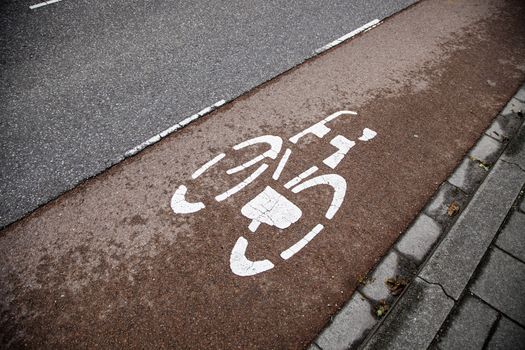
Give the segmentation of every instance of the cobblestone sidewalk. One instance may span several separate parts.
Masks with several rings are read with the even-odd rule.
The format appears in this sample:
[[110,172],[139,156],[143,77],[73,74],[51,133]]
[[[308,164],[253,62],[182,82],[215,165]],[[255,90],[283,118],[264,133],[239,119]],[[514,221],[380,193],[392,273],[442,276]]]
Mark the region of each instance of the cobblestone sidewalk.
[[525,84],[495,120],[491,126],[406,232],[370,275],[363,278],[363,285],[311,345],[310,349],[505,349],[525,349],[525,126],[523,115],[525,108]]

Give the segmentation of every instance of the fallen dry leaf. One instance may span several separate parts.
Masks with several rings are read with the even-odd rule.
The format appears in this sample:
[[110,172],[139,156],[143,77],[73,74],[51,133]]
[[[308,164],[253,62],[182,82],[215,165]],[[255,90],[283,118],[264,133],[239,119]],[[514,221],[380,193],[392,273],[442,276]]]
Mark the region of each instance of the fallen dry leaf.
[[357,279],[358,284],[361,285],[365,286],[366,285],[373,282],[375,280],[372,278],[367,277],[369,276],[363,276],[359,275]]
[[408,283],[407,279],[404,277],[396,276],[392,278],[388,278],[385,282],[386,285],[392,295],[396,296],[400,294],[406,286]]
[[451,203],[448,208],[447,211],[448,216],[451,217],[455,215],[459,212],[460,208],[459,204],[455,201]]

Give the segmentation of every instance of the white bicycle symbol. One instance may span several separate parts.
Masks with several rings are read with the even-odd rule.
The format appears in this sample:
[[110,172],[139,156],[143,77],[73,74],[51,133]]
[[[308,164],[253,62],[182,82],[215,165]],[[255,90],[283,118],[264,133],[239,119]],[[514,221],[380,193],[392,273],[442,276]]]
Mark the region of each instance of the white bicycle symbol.
[[[254,234],[262,223],[281,229],[286,229],[299,220],[302,215],[302,210],[271,186],[267,185],[265,189],[241,208],[241,214],[251,220],[248,229]],[[347,186],[346,181],[343,177],[337,174],[325,174],[306,180],[320,169],[316,166],[312,166],[283,185],[284,189],[296,194],[313,186],[324,185],[330,186],[333,190],[333,195],[331,203],[325,214],[326,219],[331,220],[340,208],[344,200]],[[230,256],[230,267],[232,272],[239,276],[252,276],[272,269],[275,265],[269,260],[250,261],[246,256],[248,240],[241,235],[233,247]],[[267,158],[275,160],[279,155],[283,146],[283,138],[273,135],[264,135],[239,143],[232,148],[236,151],[256,144],[264,143],[270,146],[268,150],[243,164],[227,170],[226,174],[231,175],[251,167]],[[187,186],[180,185],[171,198],[171,208],[175,214],[186,214],[195,213],[205,208],[204,203],[200,202],[191,203],[186,200]],[[321,139],[332,130],[325,125],[329,122],[343,115],[357,115],[356,111],[338,111],[297,134],[288,140],[294,145],[305,135],[312,134]],[[324,165],[332,169],[336,168],[356,142],[348,139],[341,135],[337,135],[329,143],[338,150],[323,160]],[[238,184],[215,196],[215,200],[220,202],[236,194],[250,184],[268,169],[268,164],[262,163],[255,171]],[[304,237],[280,254],[282,260],[287,260],[304,248],[310,241],[325,228],[320,222],[312,228]],[[191,175],[194,180],[225,158],[225,154],[221,153],[206,163]],[[278,180],[292,152],[290,148],[286,148],[272,176],[272,180]],[[378,134],[374,131],[365,127],[357,140],[366,142],[372,139]]]

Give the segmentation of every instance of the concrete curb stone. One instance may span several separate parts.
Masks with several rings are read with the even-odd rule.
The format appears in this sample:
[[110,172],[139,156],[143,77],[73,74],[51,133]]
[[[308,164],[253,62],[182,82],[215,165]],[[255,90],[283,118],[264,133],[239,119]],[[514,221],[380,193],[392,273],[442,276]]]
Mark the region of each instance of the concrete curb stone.
[[519,130],[516,137],[511,141],[501,157],[501,159],[507,162],[518,165],[525,172],[525,124],[523,124]]
[[481,162],[484,164],[482,165],[491,166],[497,161],[505,146],[505,145],[498,141],[488,136],[483,135],[477,143],[469,153],[470,157],[475,161]]
[[508,115],[514,113],[522,112],[525,111],[525,102],[520,101],[520,100],[515,97],[513,97],[505,107],[501,113],[503,115]]
[[423,211],[427,215],[432,218],[446,230],[454,222],[456,217],[461,213],[468,203],[469,197],[463,191],[446,181],[440,187],[436,194],[427,205]]
[[495,120],[485,133],[485,135],[489,136],[501,142],[505,142],[512,138],[516,133],[523,121],[523,119],[517,114],[514,113],[509,115],[498,115]]
[[517,166],[499,160],[494,168],[480,188],[473,197],[469,205],[441,243],[419,274],[422,278],[432,283],[439,283],[448,294],[457,300],[460,296],[493,239],[511,207],[525,183],[525,173],[518,170]]
[[[455,304],[454,300],[461,295],[518,195],[525,181],[525,171],[516,164],[509,163],[525,153],[522,144],[513,139],[521,125],[520,136],[525,128],[521,114],[508,112],[525,104],[513,98],[502,113],[498,115],[485,133],[448,179],[442,185],[415,220],[390,251],[369,275],[368,282],[357,290],[347,304],[334,319],[312,344],[311,350],[346,349],[363,348],[368,349],[391,348],[395,349],[425,348],[430,345]],[[388,278],[398,276],[412,276],[415,270],[442,235],[446,235],[421,270],[399,297],[392,296],[384,282]],[[391,309],[381,320],[376,318],[373,307],[385,300]],[[461,249],[475,253],[475,259],[466,262],[453,259]],[[451,279],[444,278],[457,268],[463,272],[460,277]],[[487,197],[499,203],[478,208]],[[514,148],[510,153],[505,147],[509,138]],[[491,223],[488,227],[480,223],[489,216]],[[509,162],[503,161],[502,150],[509,158]],[[474,224],[470,228],[468,220],[472,220]],[[525,200],[520,205],[525,210]],[[495,214],[493,207],[499,208]],[[524,85],[519,91],[525,91]],[[449,210],[454,203],[454,210]],[[480,185],[479,191],[474,193]]]
[[322,350],[319,346],[314,343],[311,343],[307,349],[305,350]]
[[448,182],[455,186],[459,188],[463,191],[468,194],[472,194],[479,186],[483,181],[483,179],[487,176],[488,170],[484,167],[478,162],[467,157],[466,157],[460,164],[453,173],[448,180]]
[[454,305],[454,301],[445,295],[441,287],[437,285],[428,283],[417,277],[407,289],[394,308],[387,315],[382,323],[383,327],[380,327],[371,339],[364,345],[364,349],[368,350],[383,349],[399,350],[412,349],[426,349],[432,341],[436,333],[439,329]]
[[351,348],[354,343],[359,341],[367,331],[371,329],[376,323],[372,308],[369,302],[361,295],[358,292],[353,294],[352,298],[334,318],[330,326],[325,329],[318,337],[315,341],[315,345],[324,350],[329,350],[346,349]]
[[397,276],[408,279],[409,276],[415,272],[406,267],[409,263],[402,255],[393,250],[385,256],[379,265],[375,269],[369,279],[369,282],[359,288],[359,292],[369,299],[377,303],[381,301],[389,301],[393,298],[385,283],[387,279],[396,277]]
[[514,97],[515,98],[520,101],[525,103],[525,86],[522,86],[518,91]]
[[407,231],[401,238],[395,246],[398,251],[413,258],[416,262],[421,263],[427,254],[439,238],[441,236],[442,230],[441,226],[434,220],[425,214],[421,214]]

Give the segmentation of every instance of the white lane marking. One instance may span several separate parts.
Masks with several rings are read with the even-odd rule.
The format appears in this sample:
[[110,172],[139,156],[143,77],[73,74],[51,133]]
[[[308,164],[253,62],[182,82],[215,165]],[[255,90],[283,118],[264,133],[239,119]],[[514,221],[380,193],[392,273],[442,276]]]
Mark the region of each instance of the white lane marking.
[[249,225],[248,227],[251,232],[253,233],[257,230],[261,223],[261,222],[256,220],[252,220]]
[[223,193],[215,197],[216,201],[220,202],[226,199],[232,195],[238,192],[248,185],[252,182],[268,168],[268,164],[262,164],[257,170],[243,181],[237,185]]
[[331,131],[331,129],[325,126],[325,124],[321,122],[315,124],[289,139],[293,143],[297,143],[298,140],[304,136],[308,134],[313,134],[319,138],[323,138],[325,135]]
[[357,115],[357,112],[353,111],[347,111],[343,110],[334,113],[325,118],[324,121],[327,122],[331,121],[344,114]]
[[58,2],[62,0],[48,0],[50,1],[46,1],[32,5],[29,6],[29,7],[31,10],[48,5]]
[[287,189],[289,189],[308,177],[314,173],[318,170],[318,166],[313,166],[308,169],[291,180],[287,182],[284,186]]
[[266,143],[270,145],[270,149],[262,154],[248,161],[243,164],[233,168],[227,170],[227,174],[231,175],[245,169],[267,157],[275,160],[282,147],[282,140],[280,137],[272,135],[263,135],[265,136],[256,137],[238,144],[233,147],[234,150],[238,150],[255,144],[262,143]]
[[330,168],[335,169],[345,156],[351,148],[355,146],[355,142],[347,139],[347,138],[341,135],[337,135],[337,136],[333,138],[329,143],[339,150],[323,160],[323,163],[330,167]]
[[267,186],[264,190],[242,207],[241,212],[245,217],[252,220],[249,226],[250,232],[255,232],[260,224],[263,223],[271,226],[275,226],[280,229],[286,229],[301,218],[302,214],[301,209],[291,202],[285,197],[269,186]]
[[257,261],[252,261],[246,258],[245,254],[248,245],[248,241],[242,236],[238,238],[231,252],[230,259],[230,265],[231,271],[235,274],[239,276],[252,276],[265,271],[272,269],[274,265],[271,261],[267,260]]
[[319,224],[318,224],[307,234],[304,237],[289,248],[281,253],[280,255],[282,259],[287,260],[298,252],[308,244],[324,227],[323,225]]
[[272,159],[275,159],[280,150],[282,146],[282,140],[280,137],[272,135],[265,135],[256,137],[240,143],[232,147],[235,151],[258,143],[267,143],[271,146],[270,150],[263,153],[268,157],[272,157]]
[[186,201],[185,196],[187,192],[187,187],[181,184],[172,197],[170,205],[175,214],[183,214],[194,213],[206,207],[202,202],[192,203]]
[[226,173],[229,175],[234,174],[247,168],[251,166],[264,159],[265,157],[264,155],[260,155],[238,166],[227,170]]
[[43,6],[45,6],[48,4],[46,2],[42,2],[42,3],[35,4],[28,7],[32,10]]
[[226,102],[227,101],[223,99],[219,101],[214,104],[213,105],[214,108],[217,108],[225,104]]
[[338,174],[327,174],[325,175],[321,175],[300,184],[291,189],[293,193],[298,193],[304,190],[314,186],[321,185],[327,185],[331,186],[334,190],[333,198],[329,208],[324,216],[328,219],[332,219],[336,212],[338,211],[342,204],[346,193],[346,180]]
[[179,124],[176,124],[172,126],[158,134],[162,137],[160,138],[163,138],[175,131],[183,127]]
[[272,177],[274,180],[278,180],[288,160],[291,153],[291,151],[288,147],[285,152],[278,165]]
[[198,113],[184,119],[178,123],[180,127],[186,126],[187,125],[193,121],[199,118],[201,116]]
[[289,141],[295,144],[303,137],[308,134],[313,134],[319,138],[323,138],[327,134],[332,130],[330,128],[326,127],[326,123],[333,120],[338,117],[342,115],[348,114],[353,115],[357,115],[357,113],[353,111],[339,111],[334,113],[317,123],[311,126],[290,138]]
[[214,105],[207,107],[203,109],[200,112],[196,113],[200,116],[202,116],[210,112],[214,107]]
[[226,154],[222,153],[217,156],[203,165],[196,171],[192,174],[192,179],[196,179],[197,178],[203,173],[211,167],[217,163],[225,157],[225,155]]
[[363,134],[362,136],[358,138],[358,140],[363,141],[368,141],[374,138],[377,134],[378,133],[368,128],[364,128],[366,129],[363,129]]
[[193,115],[170,127],[133,148],[124,153],[124,158],[127,158],[136,154],[144,149],[149,146],[157,142],[161,139],[165,137],[179,129],[187,125],[226,103],[226,100],[220,100],[211,106],[205,108],[199,112]]
[[381,23],[378,19],[375,19],[354,30],[329,43],[326,45],[314,51],[318,54],[338,45],[362,32],[369,30]]
[[125,153],[125,157],[128,157],[137,153],[147,147],[159,141],[161,138],[160,134],[158,134],[154,136],[147,140],[130,150],[129,150]]

